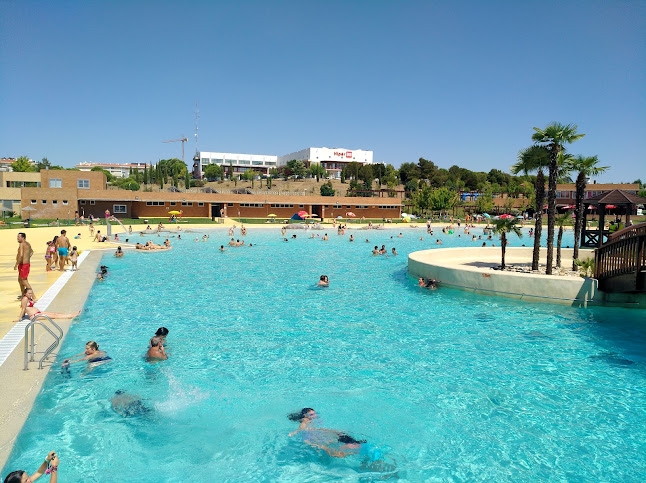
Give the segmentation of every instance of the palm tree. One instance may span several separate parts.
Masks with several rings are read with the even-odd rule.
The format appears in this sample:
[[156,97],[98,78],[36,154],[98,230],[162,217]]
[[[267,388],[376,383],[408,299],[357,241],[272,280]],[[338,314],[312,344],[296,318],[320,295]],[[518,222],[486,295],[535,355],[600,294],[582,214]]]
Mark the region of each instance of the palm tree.
[[573,171],[578,171],[576,182],[575,222],[574,233],[573,271],[577,266],[575,262],[578,258],[579,252],[580,239],[583,228],[585,209],[583,201],[586,184],[586,177],[595,176],[606,171],[609,167],[603,167],[597,166],[599,157],[595,156],[585,157],[580,155],[569,160],[569,168]]
[[572,124],[564,125],[555,122],[548,125],[545,129],[533,128],[536,132],[532,135],[532,139],[536,142],[546,147],[549,152],[550,161],[549,166],[548,195],[548,225],[546,274],[551,274],[552,272],[555,218],[556,214],[556,186],[558,175],[558,156],[564,149],[565,143],[572,143],[586,135],[576,133],[577,126]]
[[542,218],[545,195],[545,183],[543,169],[549,166],[549,152],[545,146],[534,145],[518,152],[518,163],[512,166],[511,171],[514,175],[522,172],[526,175],[531,172],[538,171],[534,186],[535,190],[535,216],[534,239],[534,245],[532,263],[532,270],[538,270],[539,266],[540,244],[540,240],[542,232]]
[[507,241],[507,234],[512,233],[516,234],[520,238],[522,238],[522,233],[521,229],[517,225],[517,219],[512,217],[510,218],[500,218],[497,220],[495,220],[495,224],[493,230],[494,234],[500,234],[500,238],[502,250],[501,269],[505,270],[505,257]]
[[556,267],[559,268],[561,267],[561,246],[564,229],[564,227],[569,218],[569,214],[567,212],[556,216],[555,221],[556,226],[558,226],[557,245]]

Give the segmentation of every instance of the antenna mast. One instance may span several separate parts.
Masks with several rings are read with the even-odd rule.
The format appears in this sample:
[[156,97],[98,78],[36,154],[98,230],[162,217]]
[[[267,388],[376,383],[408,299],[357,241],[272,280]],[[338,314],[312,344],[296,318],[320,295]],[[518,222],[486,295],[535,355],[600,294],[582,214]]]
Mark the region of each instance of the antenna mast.
[[199,126],[198,128],[199,113],[197,101],[195,103],[195,154],[193,158],[193,177],[197,179],[202,179],[202,174],[200,156],[198,148],[198,134]]

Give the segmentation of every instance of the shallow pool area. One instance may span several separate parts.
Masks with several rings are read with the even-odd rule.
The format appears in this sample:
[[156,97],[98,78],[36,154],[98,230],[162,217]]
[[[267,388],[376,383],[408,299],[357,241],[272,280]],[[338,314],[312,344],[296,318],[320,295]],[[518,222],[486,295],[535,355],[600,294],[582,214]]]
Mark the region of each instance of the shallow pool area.
[[[328,227],[329,242],[321,241],[324,231],[287,230],[287,243],[276,229],[250,229],[243,239],[254,246],[218,248],[230,241],[226,228],[182,233],[169,252],[139,253],[129,250],[121,260],[105,254],[110,276],[93,287],[83,313],[70,328],[57,362],[82,351],[86,341],[95,340],[114,360],[91,370],[78,363],[67,374],[54,365],[2,473],[34,466],[53,448],[61,457],[60,481],[189,481],[197,477],[210,481],[371,481],[386,477],[403,481],[534,481],[539,480],[642,481],[646,471],[646,316],[642,310],[600,308],[578,309],[558,305],[526,303],[440,287],[435,292],[420,288],[407,271],[407,254],[432,247],[481,246],[465,235],[427,235],[424,229],[403,228],[380,230],[348,230],[343,237]],[[376,464],[366,464],[366,457],[335,458],[288,435],[299,425],[286,417],[306,406],[318,410],[321,427],[349,433],[381,449]],[[159,326],[167,326],[169,360],[151,364],[143,359],[150,338]],[[145,410],[125,416],[114,410],[112,401],[117,390],[134,397]],[[373,246],[385,245],[390,256],[372,256]],[[512,238],[510,246],[531,245],[530,238]],[[320,274],[329,275],[330,287],[316,287]],[[134,241],[163,238],[133,236]],[[573,243],[569,231],[563,245]]]

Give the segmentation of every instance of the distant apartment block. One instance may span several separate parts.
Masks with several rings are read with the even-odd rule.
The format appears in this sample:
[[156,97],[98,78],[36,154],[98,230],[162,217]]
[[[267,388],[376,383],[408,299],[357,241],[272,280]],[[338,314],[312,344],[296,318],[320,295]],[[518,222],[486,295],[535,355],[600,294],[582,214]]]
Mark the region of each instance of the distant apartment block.
[[74,166],[81,171],[91,171],[95,167],[99,167],[107,171],[112,175],[119,178],[127,178],[130,174],[131,169],[141,172],[148,166],[146,163],[103,163],[81,162]]
[[331,178],[340,178],[341,169],[351,162],[357,162],[361,164],[373,164],[373,151],[351,150],[343,148],[319,148],[311,147],[299,151],[280,156],[270,155],[215,152],[199,152],[200,164],[202,176],[207,165],[212,164],[218,164],[226,168],[231,167],[234,175],[249,170],[257,171],[263,174],[268,174],[271,169],[286,166],[289,161],[298,160],[311,164],[321,164],[329,173]]

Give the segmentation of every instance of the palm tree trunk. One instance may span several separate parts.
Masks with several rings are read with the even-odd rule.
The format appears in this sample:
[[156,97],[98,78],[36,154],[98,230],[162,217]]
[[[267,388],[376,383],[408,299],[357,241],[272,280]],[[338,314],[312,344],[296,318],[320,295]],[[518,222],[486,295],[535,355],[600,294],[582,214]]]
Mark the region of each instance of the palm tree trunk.
[[563,232],[564,231],[563,226],[559,226],[557,241],[557,251],[556,264],[557,268],[561,268],[561,247]]
[[554,245],[555,218],[556,214],[556,185],[558,173],[557,157],[560,147],[557,145],[552,147],[550,154],[549,179],[548,182],[548,216],[547,251],[546,274],[552,274],[553,255]]
[[581,170],[577,176],[576,185],[575,229],[574,234],[574,248],[572,269],[576,271],[576,265],[573,261],[579,258],[579,248],[581,236],[583,228],[585,209],[583,202],[584,194],[586,183],[585,173]]
[[502,254],[502,258],[501,269],[505,270],[505,262],[506,242],[506,233],[502,231],[501,238]]
[[532,270],[538,270],[539,266],[540,246],[540,241],[542,233],[542,220],[543,206],[545,199],[545,189],[544,176],[542,171],[539,171],[535,181],[535,192],[536,196],[535,202],[536,218],[534,230],[534,243],[532,265]]

